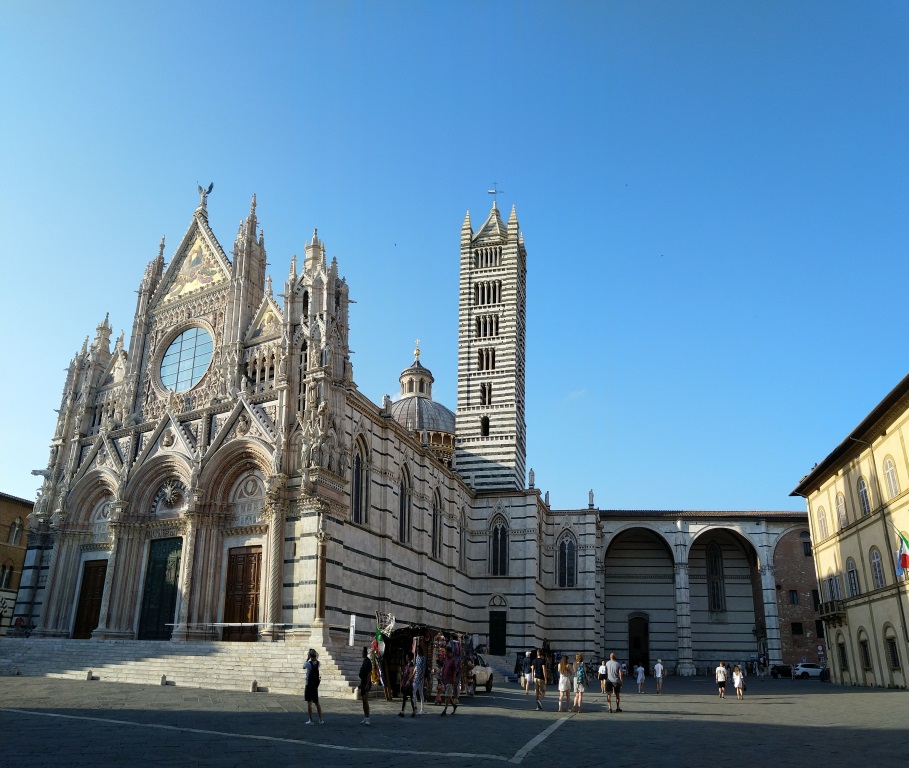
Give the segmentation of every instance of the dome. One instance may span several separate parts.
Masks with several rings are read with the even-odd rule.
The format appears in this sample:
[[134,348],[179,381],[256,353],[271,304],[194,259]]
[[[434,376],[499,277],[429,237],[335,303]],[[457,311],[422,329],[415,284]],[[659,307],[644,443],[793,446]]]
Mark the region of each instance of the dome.
[[426,431],[451,433],[455,433],[455,414],[443,405],[423,396],[406,396],[391,404],[391,417],[407,430],[414,432]]

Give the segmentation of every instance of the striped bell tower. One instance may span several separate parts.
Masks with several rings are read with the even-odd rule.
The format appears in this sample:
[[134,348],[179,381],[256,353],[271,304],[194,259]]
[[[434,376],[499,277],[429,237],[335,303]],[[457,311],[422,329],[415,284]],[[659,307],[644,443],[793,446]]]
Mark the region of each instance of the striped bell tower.
[[455,468],[475,491],[524,489],[526,473],[525,376],[526,322],[526,250],[514,207],[504,225],[495,201],[487,218],[477,232],[473,232],[468,211],[461,229],[460,262],[457,411]]

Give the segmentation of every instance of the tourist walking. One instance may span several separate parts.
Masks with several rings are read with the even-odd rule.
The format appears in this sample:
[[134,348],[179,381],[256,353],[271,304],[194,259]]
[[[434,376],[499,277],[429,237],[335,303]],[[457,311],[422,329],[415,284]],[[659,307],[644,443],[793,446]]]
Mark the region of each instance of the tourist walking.
[[610,653],[610,659],[606,664],[606,672],[607,676],[606,687],[606,691],[608,711],[612,714],[613,710],[611,704],[611,695],[615,693],[616,705],[615,712],[622,712],[620,705],[620,696],[624,678],[622,667],[615,657],[615,653]]
[[542,710],[542,700],[545,695],[547,672],[542,650],[537,650],[537,655],[532,664],[535,692],[536,710]]
[[372,660],[371,660],[368,647],[364,646],[363,651],[363,661],[360,668],[359,673],[360,684],[359,689],[359,697],[362,702],[364,717],[360,724],[370,726],[370,713],[368,697],[372,684]]
[[598,669],[598,678],[600,682],[601,690],[601,694],[605,694],[606,692],[607,675],[606,670],[606,660],[602,658],[601,663]]
[[718,688],[719,698],[724,699],[725,697],[725,689],[727,677],[727,669],[721,661],[715,672],[715,678]]
[[638,693],[640,694],[644,693],[645,669],[643,665],[638,665],[636,671],[636,680],[638,688]]
[[531,651],[527,651],[522,661],[522,677],[525,694],[529,694],[533,686],[533,666],[532,653]]
[[583,654],[576,654],[575,670],[575,697],[574,704],[577,714],[581,712],[583,697],[588,681],[587,672]]
[[744,684],[745,675],[743,670],[737,665],[733,668],[732,678],[736,694],[738,700],[743,699],[745,682]]
[[312,707],[315,703],[320,724],[324,724],[321,707],[318,696],[318,688],[320,681],[318,654],[315,649],[309,649],[307,660],[304,664],[305,676],[304,699],[307,703],[309,720],[304,725],[315,725],[312,716]]
[[566,710],[571,709],[571,680],[572,670],[566,655],[562,655],[557,668],[559,677],[558,682],[558,691],[559,695],[557,711],[561,712],[563,699],[566,701]]
[[414,654],[408,651],[404,669],[402,673],[401,684],[402,705],[399,713],[399,717],[404,717],[405,704],[410,701],[412,710],[411,717],[416,716],[416,710],[413,698],[415,673]]
[[664,672],[664,668],[661,659],[659,659],[654,667],[653,672],[656,684],[656,694],[662,694],[662,687]]
[[459,703],[457,688],[457,662],[453,657],[451,648],[447,647],[445,651],[445,659],[443,663],[441,677],[444,688],[444,708],[441,716],[447,716],[448,705],[452,704],[452,714],[455,714]]
[[418,644],[415,662],[413,688],[413,696],[414,706],[419,700],[419,709],[417,714],[424,715],[425,695],[425,688],[426,660],[422,644]]

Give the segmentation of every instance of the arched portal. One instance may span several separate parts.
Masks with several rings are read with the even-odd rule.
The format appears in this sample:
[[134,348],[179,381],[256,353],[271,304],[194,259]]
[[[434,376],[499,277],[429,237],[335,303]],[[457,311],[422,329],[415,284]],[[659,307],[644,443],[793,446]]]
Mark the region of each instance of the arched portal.
[[692,660],[697,670],[712,669],[721,661],[739,664],[754,662],[762,651],[761,645],[767,635],[757,551],[745,537],[730,529],[711,528],[698,535],[691,544],[688,555],[690,599]]
[[609,544],[605,558],[604,652],[608,654],[614,652],[619,660],[626,660],[631,664],[642,663],[649,669],[651,659],[662,658],[665,665],[672,669],[677,658],[677,632],[676,597],[673,555],[664,538],[655,532],[644,528],[632,528],[618,533]]

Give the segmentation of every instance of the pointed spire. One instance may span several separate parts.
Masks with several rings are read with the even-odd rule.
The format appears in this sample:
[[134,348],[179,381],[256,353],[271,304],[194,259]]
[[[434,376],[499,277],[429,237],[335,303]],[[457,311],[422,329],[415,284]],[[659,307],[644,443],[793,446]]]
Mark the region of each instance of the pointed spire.
[[471,224],[469,209],[466,213],[464,220],[462,224],[462,229],[472,229]]
[[317,269],[326,269],[325,258],[325,252],[324,245],[318,236],[317,229],[314,228],[312,239],[310,243],[305,246],[305,256],[304,269],[311,272]]
[[297,274],[297,258],[296,254],[293,254],[290,267],[289,279],[295,279]]
[[272,283],[271,276],[266,276],[266,293],[269,298],[273,298]]
[[157,258],[158,259],[163,261],[163,257],[165,246],[165,237],[163,234],[159,246],[159,250]]
[[513,203],[510,215],[508,221],[510,225],[513,222],[517,223],[516,207]]

